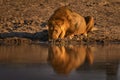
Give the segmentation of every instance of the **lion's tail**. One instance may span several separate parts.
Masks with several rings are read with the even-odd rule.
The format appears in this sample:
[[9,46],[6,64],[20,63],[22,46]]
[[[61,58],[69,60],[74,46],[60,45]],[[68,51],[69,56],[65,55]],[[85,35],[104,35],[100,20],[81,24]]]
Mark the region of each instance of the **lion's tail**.
[[88,32],[98,30],[98,28],[94,27],[94,18],[90,16],[89,16],[85,17],[85,19],[87,28],[86,31]]
[[91,31],[95,31],[99,29],[95,27],[94,26],[91,30]]

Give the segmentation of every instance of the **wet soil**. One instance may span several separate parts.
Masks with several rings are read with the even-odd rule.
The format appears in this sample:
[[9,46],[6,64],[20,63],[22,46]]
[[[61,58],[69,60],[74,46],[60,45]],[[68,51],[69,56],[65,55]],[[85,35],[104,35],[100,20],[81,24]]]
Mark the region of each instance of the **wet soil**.
[[[83,16],[93,16],[95,20],[95,27],[99,28],[97,29],[99,30],[89,33],[89,37],[87,39],[85,38],[84,37],[83,41],[88,42],[110,42],[108,41],[116,42],[120,42],[120,13],[120,1],[118,0],[1,0],[0,3],[0,43],[2,43],[9,40],[19,38],[20,40],[24,39],[34,41],[48,41],[47,21],[49,18],[57,8],[67,5],[69,8]],[[75,39],[79,41],[81,38],[77,37],[79,38],[74,38],[75,41]]]

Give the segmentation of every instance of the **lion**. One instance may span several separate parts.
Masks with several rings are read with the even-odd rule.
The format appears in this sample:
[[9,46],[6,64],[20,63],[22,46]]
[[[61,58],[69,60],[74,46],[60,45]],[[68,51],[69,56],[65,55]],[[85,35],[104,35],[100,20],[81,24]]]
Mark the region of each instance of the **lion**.
[[49,18],[48,23],[49,41],[50,40],[64,39],[65,37],[69,37],[70,39],[75,35],[83,35],[87,36],[87,33],[93,30],[94,26],[94,21],[93,17],[89,16],[84,18],[85,17],[83,17],[79,14],[69,9],[68,7],[64,6],[62,7],[61,7],[56,10],[55,11],[51,17]]

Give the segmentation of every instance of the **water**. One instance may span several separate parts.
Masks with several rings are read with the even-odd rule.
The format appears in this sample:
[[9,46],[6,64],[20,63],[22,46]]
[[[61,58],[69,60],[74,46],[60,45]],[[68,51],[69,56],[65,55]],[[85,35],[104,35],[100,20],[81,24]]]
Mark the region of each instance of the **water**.
[[120,45],[115,44],[101,45],[79,45],[59,46],[50,46],[42,44],[36,44],[32,45],[18,45],[10,46],[4,45],[0,46],[0,80],[120,80]]

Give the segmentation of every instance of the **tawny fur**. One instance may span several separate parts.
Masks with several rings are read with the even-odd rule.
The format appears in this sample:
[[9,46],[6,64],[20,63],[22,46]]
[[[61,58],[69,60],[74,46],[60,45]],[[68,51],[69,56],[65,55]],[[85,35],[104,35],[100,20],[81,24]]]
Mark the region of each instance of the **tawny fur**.
[[64,39],[66,37],[70,37],[70,38],[74,36],[75,35],[79,35],[83,34],[83,35],[87,36],[87,33],[91,31],[92,31],[92,29],[94,26],[94,21],[93,17],[89,16],[85,18],[78,14],[79,13],[74,12],[66,7],[62,7],[58,8],[50,18],[48,21],[49,36],[49,40],[55,40],[61,38],[59,39]]

